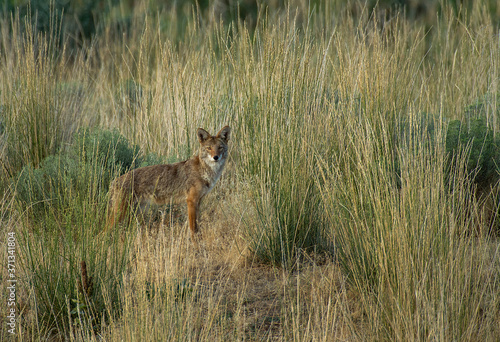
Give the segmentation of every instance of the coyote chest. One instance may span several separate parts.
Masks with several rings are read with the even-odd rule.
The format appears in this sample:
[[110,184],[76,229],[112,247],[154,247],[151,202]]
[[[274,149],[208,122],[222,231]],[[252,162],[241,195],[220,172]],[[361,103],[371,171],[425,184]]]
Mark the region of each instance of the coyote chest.
[[222,173],[223,169],[225,165],[225,159],[218,162],[212,162],[208,161],[207,163],[208,169],[202,176],[202,177],[207,183],[207,188],[208,186],[207,192],[209,192],[215,185],[219,179]]

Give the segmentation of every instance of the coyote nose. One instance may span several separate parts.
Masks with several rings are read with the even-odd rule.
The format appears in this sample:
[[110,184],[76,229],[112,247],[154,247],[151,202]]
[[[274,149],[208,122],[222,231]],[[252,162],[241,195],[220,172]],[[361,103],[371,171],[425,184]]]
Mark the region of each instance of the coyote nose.
[[214,161],[217,161],[219,159],[218,155],[217,155],[213,157]]

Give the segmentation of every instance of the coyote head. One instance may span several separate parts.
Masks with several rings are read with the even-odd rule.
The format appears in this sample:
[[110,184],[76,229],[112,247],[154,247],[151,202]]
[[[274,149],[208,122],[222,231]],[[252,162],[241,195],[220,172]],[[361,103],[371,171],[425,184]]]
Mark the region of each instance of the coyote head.
[[202,160],[206,162],[211,164],[220,163],[224,163],[227,156],[228,143],[230,136],[230,126],[226,126],[218,132],[216,136],[212,136],[205,130],[201,128],[198,129],[197,134],[200,144],[200,151],[199,155]]

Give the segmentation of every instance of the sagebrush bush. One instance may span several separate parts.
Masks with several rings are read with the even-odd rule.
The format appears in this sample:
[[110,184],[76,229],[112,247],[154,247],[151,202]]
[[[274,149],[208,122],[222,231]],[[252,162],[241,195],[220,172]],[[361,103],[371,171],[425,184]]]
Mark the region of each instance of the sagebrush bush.
[[141,163],[140,151],[138,145],[133,145],[123,136],[116,130],[111,131],[107,130],[97,130],[93,131],[89,129],[83,129],[76,134],[75,141],[69,151],[72,158],[76,159],[79,155],[83,156],[83,162],[87,163],[102,163],[106,169],[111,169],[115,168],[124,171],[132,168]]
[[76,209],[70,207],[70,198],[77,196],[92,199],[97,202],[105,201],[110,182],[115,177],[139,165],[145,166],[149,163],[157,163],[161,159],[152,154],[142,157],[139,152],[139,147],[131,143],[117,131],[83,129],[76,134],[73,142],[66,151],[46,157],[37,169],[29,164],[22,169],[15,181],[16,197],[21,205],[22,210],[26,210],[32,218],[41,218],[50,213],[59,216],[70,210]]
[[467,172],[471,175],[474,182],[479,188],[485,190],[490,186],[495,184],[500,178],[500,137],[494,134],[486,109],[489,104],[485,101],[480,101],[467,107],[465,110],[464,120],[454,120],[449,122],[446,134],[446,150],[450,155],[450,161],[455,160],[462,151],[466,150],[468,157],[466,165],[467,167]]

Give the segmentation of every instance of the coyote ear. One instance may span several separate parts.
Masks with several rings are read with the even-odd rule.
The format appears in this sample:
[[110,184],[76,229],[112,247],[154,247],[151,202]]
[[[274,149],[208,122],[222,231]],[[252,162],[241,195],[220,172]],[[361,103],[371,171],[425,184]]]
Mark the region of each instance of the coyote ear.
[[200,143],[204,142],[206,140],[210,137],[210,134],[205,130],[201,128],[199,128],[197,132],[197,135]]
[[225,126],[218,132],[217,137],[219,137],[226,142],[230,139],[230,132],[231,130],[229,126]]

